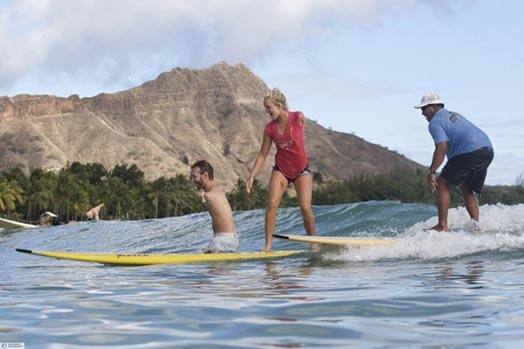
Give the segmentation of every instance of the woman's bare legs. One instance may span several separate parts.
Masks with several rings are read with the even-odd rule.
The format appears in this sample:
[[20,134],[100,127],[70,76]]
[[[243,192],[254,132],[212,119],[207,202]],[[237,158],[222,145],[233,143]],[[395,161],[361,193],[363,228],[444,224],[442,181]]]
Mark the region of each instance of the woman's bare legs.
[[272,171],[272,172],[268,189],[268,194],[266,211],[265,216],[265,229],[266,241],[264,250],[268,252],[271,250],[272,235],[275,229],[277,211],[281,201],[283,195],[287,187],[288,182],[285,176],[279,171]]

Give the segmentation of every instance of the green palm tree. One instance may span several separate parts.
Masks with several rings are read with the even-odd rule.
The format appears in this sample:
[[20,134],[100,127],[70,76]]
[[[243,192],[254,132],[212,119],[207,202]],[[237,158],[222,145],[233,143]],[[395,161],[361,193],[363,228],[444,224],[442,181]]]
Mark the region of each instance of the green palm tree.
[[205,208],[201,196],[194,186],[185,175],[180,174],[175,177],[170,179],[172,189],[170,199],[174,207],[174,216],[203,211]]
[[[48,210],[52,210],[53,202],[53,189],[56,184],[56,179],[53,173],[44,171],[40,169],[36,169],[31,172],[29,176],[25,181],[24,185],[25,189],[26,217],[27,221],[34,221],[37,216],[42,212]],[[34,215],[35,211],[37,215]]]
[[161,204],[165,204],[168,198],[169,194],[169,182],[163,177],[161,177],[149,184],[149,192],[147,196],[151,201],[155,210],[154,213],[154,218],[158,218],[159,207]]
[[23,203],[23,190],[20,186],[16,181],[9,181],[4,178],[0,178],[0,211],[8,211],[8,215],[10,215],[10,212],[16,209],[16,204],[17,202],[21,204]]
[[128,190],[127,186],[123,183],[122,179],[118,177],[109,177],[105,182],[106,187],[105,192],[107,193],[106,197],[108,202],[107,206],[110,213],[115,219],[122,218],[122,208],[126,200]]

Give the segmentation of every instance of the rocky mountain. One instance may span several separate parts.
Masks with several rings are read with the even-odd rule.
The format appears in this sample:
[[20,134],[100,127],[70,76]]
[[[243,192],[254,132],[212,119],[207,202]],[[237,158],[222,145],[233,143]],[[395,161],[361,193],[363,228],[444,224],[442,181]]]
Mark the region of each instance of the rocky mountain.
[[[75,95],[66,98],[44,95],[20,95],[12,97],[0,97],[0,170],[18,166],[28,169],[36,168],[59,169],[69,162],[78,161],[84,163],[99,162],[109,169],[120,163],[136,163],[149,179],[189,172],[188,165],[199,159],[206,159],[214,165],[217,179],[225,188],[231,189],[238,179],[246,179],[260,146],[263,129],[269,118],[262,105],[263,98],[269,90],[265,83],[242,64],[231,66],[225,63],[221,63],[199,70],[177,68],[159,75],[156,79],[125,91],[112,94],[102,94],[89,98],[80,98]],[[368,142],[356,136],[329,130],[308,119],[305,126],[306,145],[312,170],[322,173],[323,179],[345,179],[359,173],[382,173],[398,167],[417,168],[421,165],[383,147]],[[267,182],[273,162],[274,148],[258,177],[263,183]]]

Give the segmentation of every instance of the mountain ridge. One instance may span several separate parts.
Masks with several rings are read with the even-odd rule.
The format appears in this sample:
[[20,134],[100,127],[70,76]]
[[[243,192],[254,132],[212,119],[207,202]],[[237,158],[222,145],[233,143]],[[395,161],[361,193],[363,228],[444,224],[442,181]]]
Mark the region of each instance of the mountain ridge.
[[[203,69],[176,68],[138,86],[114,93],[102,93],[92,97],[37,95],[19,95],[12,97],[0,97],[0,119],[4,127],[0,130],[0,170],[16,166],[29,170],[36,168],[58,170],[68,163],[76,161],[84,163],[99,162],[109,169],[120,163],[135,164],[151,179],[189,173],[189,167],[195,160],[206,159],[215,167],[217,180],[230,190],[238,179],[246,179],[259,149],[264,127],[269,120],[261,102],[269,90],[264,82],[241,63],[232,65],[222,62]],[[312,170],[321,173],[324,179],[343,180],[362,173],[384,173],[396,168],[423,168],[420,164],[378,145],[370,143],[357,136],[327,129],[311,120],[306,117],[305,132],[307,150]],[[274,146],[258,176],[264,184],[269,177],[275,151]]]

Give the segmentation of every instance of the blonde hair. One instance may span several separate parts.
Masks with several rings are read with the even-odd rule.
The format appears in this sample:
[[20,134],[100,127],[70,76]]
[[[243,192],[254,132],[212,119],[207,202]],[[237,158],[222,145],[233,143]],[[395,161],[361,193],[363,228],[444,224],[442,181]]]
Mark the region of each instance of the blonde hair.
[[285,95],[283,94],[279,88],[274,88],[264,97],[264,101],[268,100],[274,104],[275,105],[287,111],[288,107]]
[[44,213],[40,216],[39,223],[41,225],[50,225],[52,222],[52,217],[48,214]]

